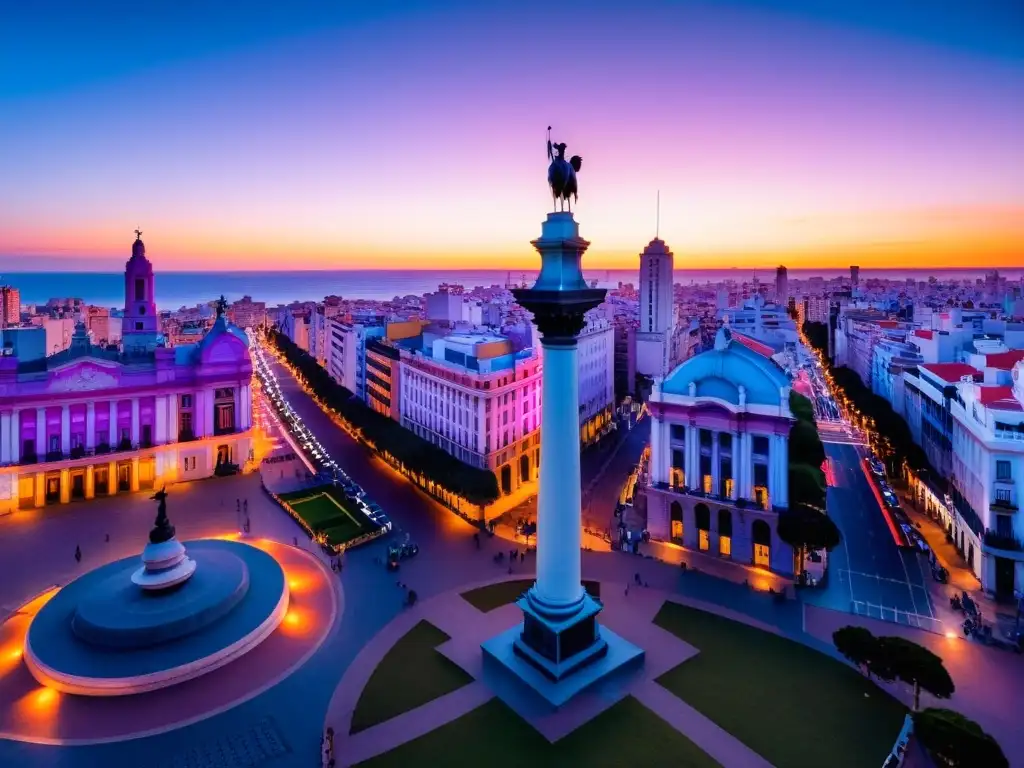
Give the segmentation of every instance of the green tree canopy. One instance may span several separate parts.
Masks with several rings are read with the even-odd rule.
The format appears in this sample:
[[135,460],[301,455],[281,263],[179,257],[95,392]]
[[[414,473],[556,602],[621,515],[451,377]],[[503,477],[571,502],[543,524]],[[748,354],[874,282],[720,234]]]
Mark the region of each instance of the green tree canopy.
[[871,674],[871,663],[876,653],[877,639],[869,630],[863,627],[850,625],[836,630],[833,634],[833,642],[838,652],[853,664]]
[[819,435],[817,428],[813,422],[799,420],[793,424],[789,434],[788,453],[790,463],[804,464],[820,469],[826,458],[824,447]]
[[804,506],[792,506],[779,514],[777,531],[780,538],[799,553],[799,571],[803,573],[805,553],[809,551],[831,550],[841,542],[840,531],[831,518],[823,512]]
[[914,686],[914,711],[919,710],[920,698],[920,691],[924,690],[941,699],[949,698],[955,691],[955,685],[941,658],[928,649],[902,637],[894,636],[878,637],[878,661],[881,667],[890,672],[893,679],[897,679]]
[[813,406],[809,398],[792,390],[790,396],[790,409],[794,416],[800,421],[814,422]]
[[982,729],[980,725],[959,713],[948,709],[938,708],[928,708],[914,715],[914,732],[920,742],[940,764],[954,768],[967,768],[971,766],[984,766],[988,768],[1009,768],[1009,763],[1000,746],[993,737]]

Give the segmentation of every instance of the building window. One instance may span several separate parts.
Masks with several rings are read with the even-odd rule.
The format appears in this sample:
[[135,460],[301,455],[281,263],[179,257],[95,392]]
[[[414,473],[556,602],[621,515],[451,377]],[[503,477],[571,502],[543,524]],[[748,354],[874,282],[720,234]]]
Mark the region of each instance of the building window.
[[141,278],[137,278],[135,281],[135,301],[145,301],[145,281]]
[[1009,460],[996,460],[996,479],[1002,481],[1007,481],[1011,479],[1011,465]]
[[135,330],[139,331],[143,330],[143,323],[138,321],[135,324]]
[[1000,536],[1009,537],[1013,537],[1012,520],[1011,515],[1001,514],[996,514],[996,528],[997,532]]
[[995,492],[995,497],[997,502],[1008,504],[1010,503],[1010,499],[1011,493],[1009,489],[997,489]]

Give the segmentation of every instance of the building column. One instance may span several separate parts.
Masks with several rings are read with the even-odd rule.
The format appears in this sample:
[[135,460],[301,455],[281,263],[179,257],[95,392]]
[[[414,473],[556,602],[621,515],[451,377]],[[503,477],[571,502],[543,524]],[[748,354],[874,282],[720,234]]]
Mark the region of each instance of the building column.
[[139,490],[139,458],[135,455],[131,460],[130,488],[133,493]]
[[213,388],[207,388],[204,392],[204,409],[205,435],[210,436],[214,434],[215,423],[214,414],[214,407],[215,393]]
[[684,470],[685,478],[685,485],[691,489],[699,488],[699,431],[694,425],[686,425],[685,462],[685,466]]
[[662,474],[662,463],[661,456],[665,449],[662,442],[662,436],[661,423],[660,419],[652,419],[651,426],[651,451],[650,464],[651,480],[652,484],[666,482],[666,478]]
[[196,438],[202,438],[206,436],[204,429],[204,420],[203,416],[205,407],[205,399],[203,390],[196,390],[192,395],[193,404],[192,413],[192,429],[193,433]]
[[247,383],[242,387],[243,399],[243,406],[241,416],[241,430],[248,430],[252,424],[252,404],[251,385]]
[[11,450],[13,442],[11,437],[12,429],[12,419],[11,414],[5,412],[0,415],[0,463],[5,465],[11,462]]
[[86,415],[86,423],[85,446],[86,450],[90,450],[94,449],[96,445],[95,424],[95,402],[91,400],[87,402]]
[[20,410],[15,408],[11,415],[11,429],[9,434],[10,444],[10,461],[13,463],[19,463],[21,456],[21,449],[22,443],[20,433],[21,423]]
[[70,432],[70,405],[63,405],[61,412],[61,453],[66,456],[70,454],[71,447]]
[[788,508],[788,438],[784,435],[777,435],[776,438],[778,448],[779,460],[779,473],[777,483],[778,487],[776,492],[778,501],[774,503],[778,506]]
[[573,339],[543,342],[544,365],[542,372],[542,421],[544,432],[539,480],[539,498],[537,522],[537,578],[533,588],[539,598],[552,605],[574,605],[582,594],[580,549],[581,541],[581,519],[580,454],[578,420],[578,378],[577,341]]
[[115,449],[119,441],[119,436],[117,423],[118,411],[116,399],[109,402],[109,412],[108,439],[111,450]]
[[85,499],[89,500],[95,498],[95,482],[94,465],[88,465],[86,469],[85,480]]
[[117,492],[118,487],[117,472],[117,467],[116,462],[108,462],[108,487],[107,492],[109,496],[114,496]]
[[45,408],[41,407],[36,407],[36,454],[38,459],[43,459],[48,451],[47,429]]
[[753,496],[753,462],[752,453],[753,445],[752,436],[748,431],[741,434],[742,447],[741,452],[742,471],[741,488],[741,497],[749,501]]
[[138,397],[131,398],[131,441],[133,446],[138,446],[140,443],[140,401]]
[[62,469],[60,473],[60,504],[66,504],[70,502],[70,473],[68,469]]
[[168,442],[173,443],[178,441],[178,435],[179,431],[177,410],[178,396],[175,392],[167,396],[167,438]]
[[38,508],[45,506],[45,478],[43,472],[36,472],[34,475],[34,506]]
[[718,496],[721,492],[720,442],[719,433],[716,429],[712,434],[712,449],[711,468],[712,482],[711,493]]
[[740,479],[740,472],[742,451],[739,432],[735,431],[731,433],[731,461],[732,489],[730,495],[731,500],[739,499]]
[[167,443],[167,414],[166,395],[157,395],[154,401],[154,445],[161,445]]

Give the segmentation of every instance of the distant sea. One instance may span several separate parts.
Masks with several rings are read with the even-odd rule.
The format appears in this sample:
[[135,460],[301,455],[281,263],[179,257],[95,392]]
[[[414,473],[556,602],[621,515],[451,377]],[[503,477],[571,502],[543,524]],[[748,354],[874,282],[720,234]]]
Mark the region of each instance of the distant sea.
[[[229,302],[246,295],[272,306],[297,301],[318,300],[332,294],[348,298],[383,299],[433,292],[442,283],[457,283],[469,288],[480,286],[504,285],[509,278],[514,282],[532,284],[537,273],[520,270],[424,270],[418,271],[374,270],[263,272],[156,272],[156,292],[158,307],[168,310],[212,300],[223,294]],[[124,306],[124,279],[122,273],[80,272],[4,272],[0,276],[0,283],[18,287],[24,304],[44,303],[51,298],[75,297],[99,306]],[[927,280],[932,275],[941,279],[975,279],[984,276],[986,269],[861,269],[861,281],[875,278]],[[682,284],[750,280],[755,273],[760,281],[770,283],[774,282],[774,270],[675,270],[675,282]],[[590,270],[585,273],[588,280],[597,280],[599,287],[613,288],[621,282],[638,284],[638,270]],[[848,269],[808,270],[790,269],[789,279],[805,279],[815,276],[829,278],[849,275]],[[999,270],[1001,275],[1011,279],[1022,279],[1024,269]]]

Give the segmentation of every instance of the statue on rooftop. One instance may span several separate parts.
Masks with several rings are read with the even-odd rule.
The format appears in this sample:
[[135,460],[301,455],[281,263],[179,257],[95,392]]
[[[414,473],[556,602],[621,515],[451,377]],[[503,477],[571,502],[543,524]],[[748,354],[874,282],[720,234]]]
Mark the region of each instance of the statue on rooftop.
[[570,197],[573,201],[578,200],[578,189],[576,175],[581,169],[582,159],[579,155],[572,156],[569,160],[565,159],[566,143],[560,143],[554,144],[551,139],[551,126],[548,126],[547,153],[550,163],[548,171],[548,181],[555,205],[561,210],[568,209],[571,213],[571,206]]
[[215,304],[216,308],[216,314],[218,318],[224,315],[226,311],[227,307],[227,303],[225,298],[223,294],[222,294]]
[[166,505],[167,493],[165,489],[161,489],[152,496],[152,500],[158,501],[158,511],[154,526],[149,535],[150,542],[154,544],[159,544],[173,539],[175,535],[175,528],[170,522],[167,513]]

